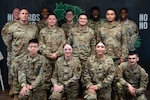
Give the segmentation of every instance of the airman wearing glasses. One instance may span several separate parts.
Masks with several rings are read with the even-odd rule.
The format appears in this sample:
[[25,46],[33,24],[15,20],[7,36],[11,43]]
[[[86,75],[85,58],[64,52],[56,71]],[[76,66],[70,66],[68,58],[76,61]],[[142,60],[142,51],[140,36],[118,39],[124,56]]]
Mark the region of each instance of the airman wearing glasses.
[[[28,48],[29,53],[25,55],[22,59],[23,60],[19,60],[18,65],[20,66],[20,70],[18,70],[18,80],[21,86],[20,94],[19,95],[20,99],[23,98],[27,98],[33,100],[46,100],[48,99],[44,97],[47,97],[46,93],[47,89],[46,90],[44,86],[45,84],[45,80],[47,80],[46,72],[48,65],[48,60],[43,56],[39,54],[38,53],[39,47],[38,40],[36,39],[31,39],[28,44]],[[51,71],[52,73],[52,68]]]
[[77,24],[78,23],[74,22],[74,18],[75,16],[73,11],[71,10],[67,10],[65,14],[65,16],[66,22],[61,25],[61,27],[64,31],[66,36],[66,40],[68,37],[69,28],[70,30],[71,28],[76,26]]

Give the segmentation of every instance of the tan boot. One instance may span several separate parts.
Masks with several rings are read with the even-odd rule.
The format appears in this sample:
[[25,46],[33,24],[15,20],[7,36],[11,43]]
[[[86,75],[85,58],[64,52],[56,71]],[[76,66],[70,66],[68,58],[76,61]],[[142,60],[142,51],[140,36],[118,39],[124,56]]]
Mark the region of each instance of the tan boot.
[[42,100],[47,100],[47,91],[45,91],[44,95],[44,99]]
[[18,95],[14,95],[14,96],[13,100],[19,100]]
[[9,96],[13,96],[13,85],[11,83],[10,87]]
[[119,98],[117,94],[115,94],[114,99],[115,100],[119,100]]

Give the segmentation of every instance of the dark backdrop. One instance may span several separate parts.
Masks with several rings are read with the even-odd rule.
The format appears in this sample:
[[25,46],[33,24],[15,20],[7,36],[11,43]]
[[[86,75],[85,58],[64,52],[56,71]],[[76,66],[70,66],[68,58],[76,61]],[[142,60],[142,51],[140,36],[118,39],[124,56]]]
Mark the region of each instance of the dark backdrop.
[[[101,17],[104,18],[105,16],[105,10],[108,8],[115,8],[118,14],[120,8],[124,7],[128,8],[129,12],[129,18],[135,21],[138,26],[139,26],[139,22],[140,24],[144,24],[139,27],[140,29],[141,45],[137,50],[139,54],[140,58],[139,64],[141,64],[146,71],[150,74],[150,38],[150,30],[149,26],[150,6],[149,8],[150,1],[148,0],[0,0],[0,8],[1,6],[0,13],[0,30],[1,30],[3,26],[8,21],[8,14],[11,14],[12,10],[16,7],[23,8],[27,8],[31,14],[33,14],[34,19],[30,19],[33,21],[37,21],[39,20],[38,15],[39,14],[42,7],[48,7],[52,12],[56,7],[56,3],[58,4],[63,3],[61,4],[66,4],[76,6],[80,8],[86,12],[90,19],[90,14],[89,14],[91,7],[96,6],[98,6],[100,9],[101,13]],[[1,36],[0,38],[0,49],[5,59],[0,62],[0,66],[2,71],[4,83],[6,88],[8,87],[8,69],[6,63],[6,47],[3,42]],[[140,15],[144,16],[145,14],[145,17],[140,17]],[[37,18],[37,19],[35,18],[36,16]]]

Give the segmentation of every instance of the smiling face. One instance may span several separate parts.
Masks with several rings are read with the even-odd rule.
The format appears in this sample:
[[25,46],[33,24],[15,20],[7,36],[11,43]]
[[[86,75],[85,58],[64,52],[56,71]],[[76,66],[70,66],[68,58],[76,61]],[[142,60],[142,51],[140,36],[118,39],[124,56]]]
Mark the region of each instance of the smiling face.
[[128,14],[127,10],[123,9],[121,9],[120,13],[120,17],[123,21],[124,20],[127,18]]
[[91,16],[93,20],[99,20],[100,14],[100,13],[97,9],[93,9],[91,13]]
[[78,19],[78,21],[79,25],[84,26],[87,24],[88,20],[86,15],[80,15]]
[[74,19],[74,15],[72,11],[68,11],[68,13],[67,11],[65,17],[67,21],[72,21]]
[[55,15],[49,15],[47,21],[49,26],[52,27],[56,25],[57,21],[57,19]]
[[49,11],[47,8],[43,8],[41,12],[42,17],[45,19],[49,18],[48,17]]
[[64,54],[65,58],[73,57],[72,56],[73,50],[71,46],[68,44],[66,44],[63,49]]
[[115,21],[116,15],[114,10],[107,10],[106,14],[106,18],[108,22],[111,22]]

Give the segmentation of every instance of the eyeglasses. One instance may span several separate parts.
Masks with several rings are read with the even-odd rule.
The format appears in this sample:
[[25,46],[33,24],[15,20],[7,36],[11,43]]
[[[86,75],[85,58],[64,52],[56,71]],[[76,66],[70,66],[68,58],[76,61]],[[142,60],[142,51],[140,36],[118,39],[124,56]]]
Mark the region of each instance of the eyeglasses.
[[73,14],[66,14],[66,16],[73,16]]

